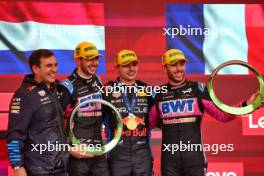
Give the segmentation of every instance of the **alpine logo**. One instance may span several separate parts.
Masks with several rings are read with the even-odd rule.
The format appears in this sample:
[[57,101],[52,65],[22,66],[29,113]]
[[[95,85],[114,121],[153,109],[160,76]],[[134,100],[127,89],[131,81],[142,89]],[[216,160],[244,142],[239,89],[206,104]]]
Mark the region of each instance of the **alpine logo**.
[[188,88],[187,90],[182,90],[183,94],[189,93],[189,95],[192,91],[192,88]]

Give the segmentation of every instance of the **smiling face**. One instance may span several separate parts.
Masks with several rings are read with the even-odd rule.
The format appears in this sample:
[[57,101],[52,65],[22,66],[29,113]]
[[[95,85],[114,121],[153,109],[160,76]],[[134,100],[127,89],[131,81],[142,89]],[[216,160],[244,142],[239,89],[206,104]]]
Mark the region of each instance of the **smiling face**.
[[78,64],[77,62],[78,71],[80,74],[86,77],[88,77],[94,74],[95,74],[95,73],[97,69],[99,64],[98,57],[94,57],[96,58],[90,59],[78,58]]
[[126,65],[118,65],[117,67],[117,71],[120,79],[125,81],[126,82],[132,82],[136,80],[137,73],[138,71],[138,63],[137,61],[133,61]]
[[185,61],[179,61],[171,65],[170,64],[166,64],[164,67],[164,69],[167,74],[169,80],[175,83],[179,83],[185,80]]
[[47,85],[49,86],[51,84],[55,82],[58,69],[57,66],[57,61],[54,55],[49,57],[43,57],[40,59],[40,63],[39,66],[35,65],[32,66],[32,70],[33,70],[35,76],[35,80],[38,82],[43,82]]

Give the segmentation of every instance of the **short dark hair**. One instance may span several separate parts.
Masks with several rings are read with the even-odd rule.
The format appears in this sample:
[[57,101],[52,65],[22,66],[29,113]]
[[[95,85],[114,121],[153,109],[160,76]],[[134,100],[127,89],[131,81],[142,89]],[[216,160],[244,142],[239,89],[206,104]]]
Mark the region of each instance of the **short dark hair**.
[[45,49],[38,49],[40,50],[36,50],[32,52],[29,58],[29,65],[32,72],[33,74],[32,66],[35,65],[39,67],[40,67],[40,60],[41,58],[45,58],[49,57],[54,56],[54,53],[52,51]]

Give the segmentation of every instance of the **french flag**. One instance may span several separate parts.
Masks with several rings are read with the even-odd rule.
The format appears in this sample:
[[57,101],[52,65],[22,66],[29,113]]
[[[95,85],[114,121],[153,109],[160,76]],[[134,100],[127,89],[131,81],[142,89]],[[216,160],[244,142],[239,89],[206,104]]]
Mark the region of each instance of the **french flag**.
[[[0,10],[0,27],[1,31],[0,36],[0,56],[1,60],[0,69],[0,74],[26,74],[30,72],[27,62],[29,56],[33,50],[44,48],[53,51],[58,61],[60,74],[70,74],[76,66],[73,59],[73,50],[80,42],[85,41],[93,42],[97,47],[100,53],[105,54],[105,38],[104,15],[104,3],[89,3],[69,2],[65,3],[59,2],[5,2],[0,2],[0,7],[5,10]],[[104,56],[99,59],[100,66],[97,71],[98,74],[105,74],[106,69]]]
[[[264,17],[264,5],[252,4],[171,4],[166,4],[166,40],[167,48],[177,48],[183,51],[190,62],[187,65],[187,73],[192,74],[209,74],[219,65],[227,61],[235,59],[247,62],[254,67],[261,73],[264,73],[263,69],[264,65],[263,53],[264,49]],[[235,65],[226,67],[219,72],[221,74],[248,74],[249,72],[247,68]]]

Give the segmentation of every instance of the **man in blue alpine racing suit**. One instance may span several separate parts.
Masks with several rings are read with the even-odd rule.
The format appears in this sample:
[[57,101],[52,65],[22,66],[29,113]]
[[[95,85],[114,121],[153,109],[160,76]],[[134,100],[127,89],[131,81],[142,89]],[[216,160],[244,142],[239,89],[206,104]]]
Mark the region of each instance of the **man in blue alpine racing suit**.
[[[102,56],[94,44],[90,42],[82,42],[75,48],[74,55],[74,59],[77,65],[77,67],[69,77],[62,82],[61,86],[59,86],[61,104],[64,111],[64,117],[69,118],[72,112],[73,108],[82,102],[87,100],[94,99],[102,99],[102,95],[99,88],[103,85],[102,84],[99,78],[95,73],[99,63],[98,58],[100,56]],[[102,145],[101,129],[103,120],[102,115],[102,108],[100,104],[92,103],[80,107],[74,118],[74,125],[73,130],[76,137],[85,144],[94,147],[95,150],[100,149]],[[108,164],[105,156],[90,156],[84,155],[79,152],[75,150],[70,150],[69,169],[69,176],[109,176]]]

